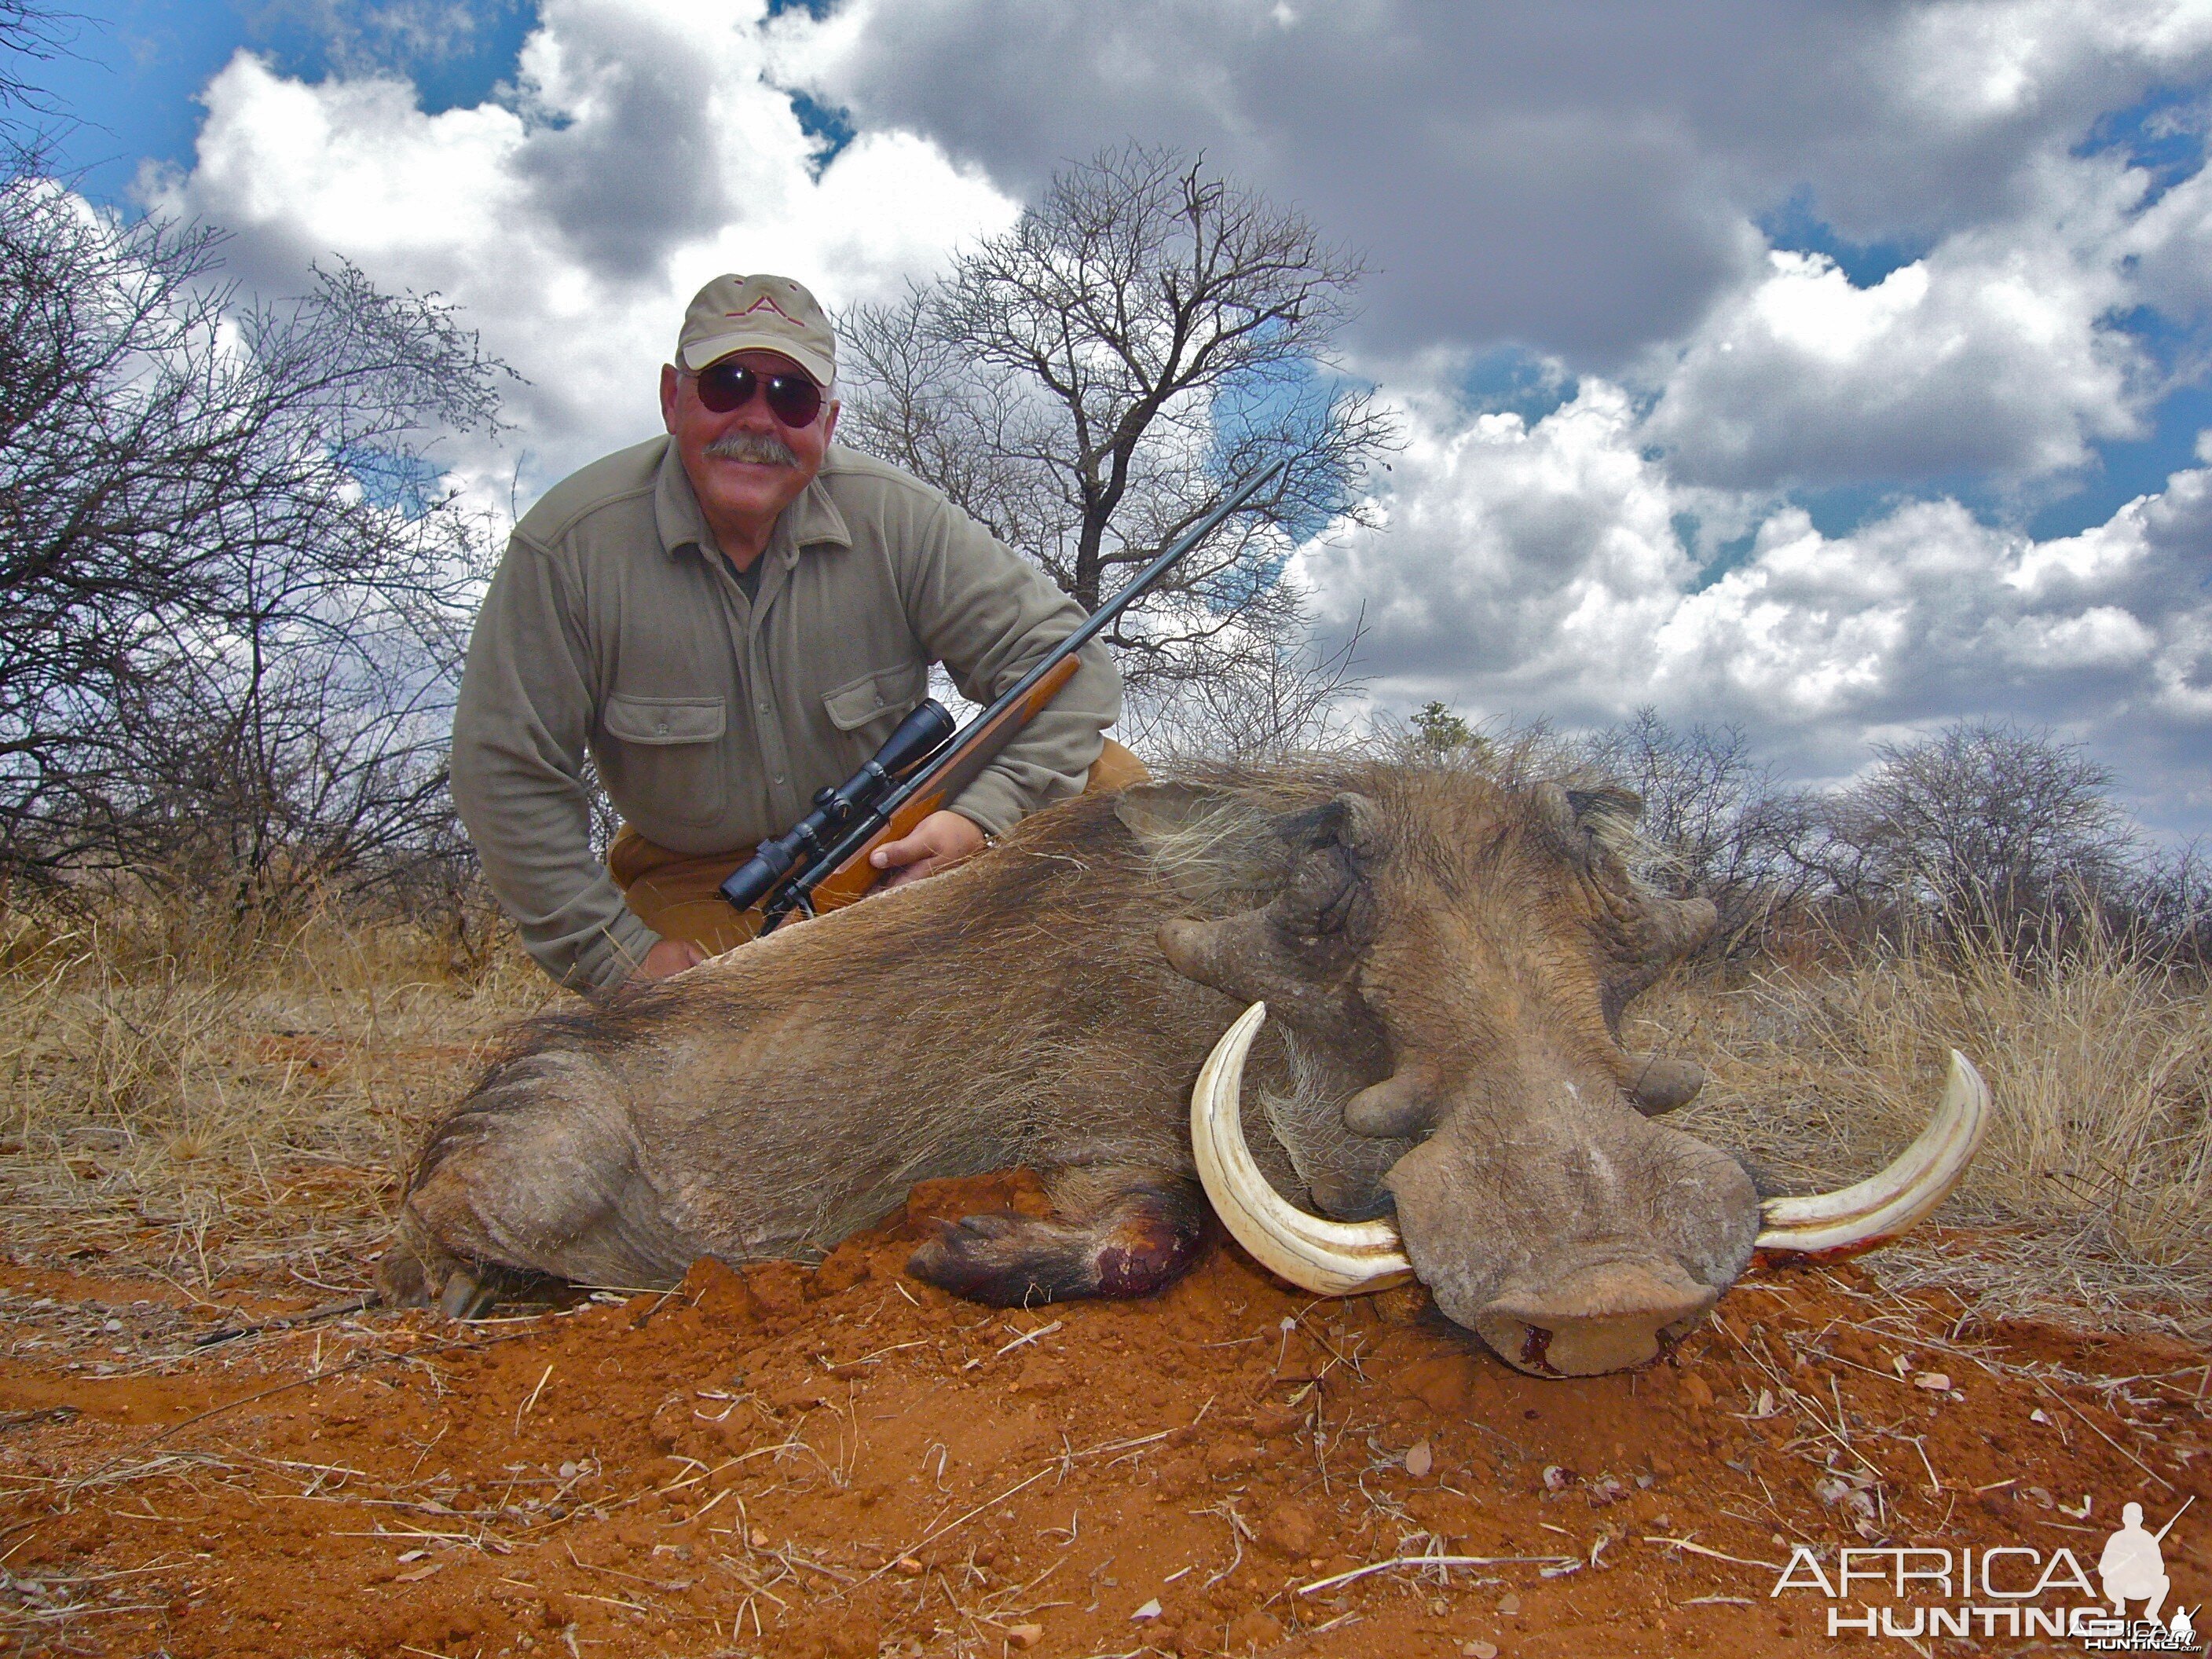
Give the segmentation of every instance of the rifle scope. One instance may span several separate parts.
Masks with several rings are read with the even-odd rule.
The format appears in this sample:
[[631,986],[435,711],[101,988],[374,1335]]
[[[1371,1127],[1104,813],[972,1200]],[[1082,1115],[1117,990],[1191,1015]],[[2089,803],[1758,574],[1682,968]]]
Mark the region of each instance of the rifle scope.
[[740,911],[757,904],[796,864],[819,858],[841,831],[858,816],[869,811],[902,781],[938,751],[956,730],[951,714],[934,699],[927,699],[903,719],[887,740],[860,769],[838,787],[821,788],[813,798],[813,810],[785,835],[759,842],[753,855],[721,884],[720,894]]

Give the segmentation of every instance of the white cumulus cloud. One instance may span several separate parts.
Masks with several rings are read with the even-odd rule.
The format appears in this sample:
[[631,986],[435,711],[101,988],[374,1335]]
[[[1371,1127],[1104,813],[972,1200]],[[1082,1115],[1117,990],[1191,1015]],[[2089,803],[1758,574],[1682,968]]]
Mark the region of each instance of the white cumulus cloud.
[[1325,537],[1301,551],[1293,571],[1336,638],[1362,629],[1361,659],[1377,701],[1402,708],[1437,698],[1475,714],[1601,724],[1650,703],[1673,720],[1738,723],[1798,775],[1838,776],[1859,763],[1868,742],[1972,715],[2047,725],[2121,768],[2146,812],[2165,823],[2190,823],[2212,805],[2202,758],[2212,737],[2212,469],[2188,469],[2080,535],[2042,541],[1987,523],[1951,500],[1907,502],[1846,535],[1826,536],[1795,506],[1767,508],[1731,568],[1699,571],[1675,515],[1708,507],[1713,492],[1686,489],[1645,445],[1630,400],[1618,386],[1586,378],[1575,398],[1532,425],[1512,415],[1467,415],[1440,393],[1407,401],[1408,447],[1395,464],[1382,527]]
[[2033,210],[2003,225],[1967,228],[1869,286],[1856,286],[1833,260],[1817,253],[1772,252],[1757,276],[1720,301],[1682,345],[1661,351],[1660,394],[1645,435],[1668,450],[1682,480],[1749,489],[1873,481],[1896,484],[1980,473],[2002,484],[2081,467],[2092,459],[2091,441],[2136,436],[2152,378],[2139,347],[2108,319],[2133,299],[2124,266],[2130,210],[2142,191],[2142,174],[2106,161],[2050,162]]

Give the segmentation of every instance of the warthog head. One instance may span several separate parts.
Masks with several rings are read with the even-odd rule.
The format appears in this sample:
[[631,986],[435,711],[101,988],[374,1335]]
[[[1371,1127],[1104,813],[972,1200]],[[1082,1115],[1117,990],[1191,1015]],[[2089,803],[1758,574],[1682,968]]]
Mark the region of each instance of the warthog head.
[[[1447,769],[1373,773],[1375,793],[1342,793],[1322,806],[1279,817],[1273,896],[1242,913],[1164,924],[1158,944],[1177,972],[1253,1006],[1215,1048],[1194,1097],[1194,1139],[1202,1179],[1225,1224],[1270,1267],[1311,1290],[1342,1293],[1419,1278],[1443,1311],[1516,1367],[1540,1375],[1595,1375],[1646,1362],[1705,1314],[1759,1249],[1802,1252],[1862,1248],[1924,1215],[1961,1173],[1979,1135],[1978,1083],[1966,1068],[1929,1134],[1886,1174],[1837,1195],[1762,1203],[1744,1169],[1728,1153],[1653,1119],[1697,1092],[1695,1068],[1631,1054],[1616,1040],[1620,1011],[1715,926],[1709,902],[1657,897],[1634,878],[1623,854],[1640,804],[1620,790],[1507,789]],[[1238,1092],[1246,1053],[1267,1018],[1338,1076],[1348,1152],[1304,1175],[1324,1218],[1289,1205],[1261,1177],[1243,1143]],[[1162,785],[1125,796],[1121,815],[1168,872],[1228,822],[1202,785]]]

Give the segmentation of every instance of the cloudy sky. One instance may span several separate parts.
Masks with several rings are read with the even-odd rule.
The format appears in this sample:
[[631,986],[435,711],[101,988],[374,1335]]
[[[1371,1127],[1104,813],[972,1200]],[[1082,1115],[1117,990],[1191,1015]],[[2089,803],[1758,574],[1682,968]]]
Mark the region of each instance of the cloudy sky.
[[2212,0],[1854,0],[1439,5],[1416,0],[1175,0],[1113,5],[1013,0],[76,0],[78,56],[40,75],[78,122],[64,146],[88,193],[120,208],[192,214],[230,228],[233,269],[270,291],[296,290],[307,259],[341,252],[387,285],[439,289],[523,375],[505,451],[455,455],[456,467],[503,499],[658,428],[653,385],[685,297],[720,270],[780,269],[837,303],[886,295],[1014,216],[1060,163],[1132,137],[1191,146],[1365,252],[1371,269],[1346,361],[1401,412],[1407,443],[1376,483],[1380,527],[1320,539],[1293,566],[1330,628],[1364,618],[1361,665],[1379,702],[1595,724],[1650,702],[1673,720],[1738,723],[1789,774],[1835,779],[1863,763],[1868,747],[1971,715],[2048,726],[2108,763],[2145,822],[2172,834],[2212,830],[2212,184],[2202,163],[2212,95]]

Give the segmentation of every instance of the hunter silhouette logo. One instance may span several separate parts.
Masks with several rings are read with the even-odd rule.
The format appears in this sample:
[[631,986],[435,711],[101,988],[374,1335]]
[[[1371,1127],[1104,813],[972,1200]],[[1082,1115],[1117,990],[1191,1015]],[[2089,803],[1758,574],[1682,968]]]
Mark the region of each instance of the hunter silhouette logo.
[[[2192,1496],[2155,1533],[2145,1527],[2140,1503],[2127,1503],[2094,1565],[2106,1607],[2094,1605],[2100,1592],[2071,1549],[2021,1544],[1954,1548],[1892,1546],[1824,1552],[1797,1545],[1769,1595],[1817,1589],[1827,1601],[1826,1634],[1919,1642],[1932,1637],[2074,1638],[2085,1651],[2112,1653],[2198,1653],[2201,1649],[2190,1608],[2160,1618],[2172,1589],[2161,1548],[2166,1537],[2194,1502]],[[1887,1590],[1890,1604],[1858,1600],[1862,1582]],[[2091,1500],[2085,1497],[2080,1516],[2087,1519]],[[2142,1603],[2139,1613],[2130,1619],[2129,1604]]]
[[2159,1547],[2195,1498],[2191,1498],[2159,1531],[2145,1531],[2142,1504],[2129,1504],[2119,1510],[2119,1529],[2104,1543],[2104,1554],[2097,1558],[2097,1574],[2117,1620],[2128,1618],[2128,1601],[2142,1601],[2144,1620],[2180,1635],[2195,1635],[2187,1608],[2177,1610],[2172,1621],[2159,1620],[2159,1611],[2175,1583],[2166,1576],[2166,1551]]

